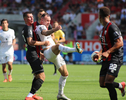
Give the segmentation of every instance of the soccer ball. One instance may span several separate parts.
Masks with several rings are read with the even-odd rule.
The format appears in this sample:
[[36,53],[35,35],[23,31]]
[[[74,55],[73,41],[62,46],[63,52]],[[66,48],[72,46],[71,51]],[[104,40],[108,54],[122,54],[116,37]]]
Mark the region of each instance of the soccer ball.
[[[97,52],[100,52],[98,51],[94,51],[91,55],[92,62],[93,61],[98,63],[101,62],[101,56],[98,58]],[[96,58],[99,60],[95,61],[95,59]]]

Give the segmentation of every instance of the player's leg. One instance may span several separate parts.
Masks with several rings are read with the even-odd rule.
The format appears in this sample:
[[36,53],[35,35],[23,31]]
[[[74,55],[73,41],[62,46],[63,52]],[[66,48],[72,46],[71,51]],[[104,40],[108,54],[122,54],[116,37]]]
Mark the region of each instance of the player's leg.
[[119,89],[121,92],[122,98],[125,94],[125,89],[126,83],[124,82],[119,83],[115,82],[113,82],[113,84],[115,88],[119,88]]
[[72,48],[65,46],[61,44],[57,44],[51,47],[54,54],[58,55],[60,52],[60,51],[69,53],[74,52],[82,53],[83,51],[80,47],[80,45],[77,41],[76,46],[76,48]]
[[54,74],[52,75],[56,75],[57,73],[57,69],[54,63]]
[[54,62],[58,70],[61,74],[59,81],[59,91],[57,97],[58,100],[62,99],[65,100],[71,100],[65,96],[64,93],[64,89],[68,75],[68,72],[65,61],[64,60],[61,55],[58,55],[55,60]]
[[37,57],[35,58],[31,58],[30,55],[29,57],[27,53],[26,55],[27,59],[33,71],[35,77],[34,78],[32,82],[32,84],[31,89],[29,93],[25,99],[26,100],[30,100],[28,99],[33,100],[43,100],[43,98],[39,96],[37,96],[35,95],[36,91],[38,91],[42,85],[45,79],[45,75],[44,70],[42,65],[42,61]]
[[115,78],[116,77],[108,74],[107,74],[105,79],[105,83],[107,90],[108,88],[110,99],[113,100],[117,100],[117,93],[113,84]]
[[4,78],[4,81],[2,82],[7,82],[7,72],[6,67],[6,63],[3,63],[2,66],[2,70]]
[[12,68],[13,70],[12,62],[8,62],[8,72],[9,70],[8,77],[8,81],[11,82],[12,80]]
[[[124,82],[119,83],[115,82],[112,83],[115,88],[119,88],[121,92],[121,95],[124,96],[125,94],[125,89],[126,83]],[[105,77],[100,77],[99,81],[101,89],[102,88],[106,88],[105,81]]]
[[109,66],[110,66],[110,62],[104,62],[103,60],[102,65],[100,72],[100,78],[99,79],[100,87],[105,88],[105,86],[108,90],[111,100],[117,100],[117,95],[114,85],[112,84],[114,81],[115,77],[111,75],[107,74]]
[[9,73],[8,74],[8,81],[11,82],[12,80],[12,74],[11,76],[13,67],[12,65],[13,63],[13,55],[12,54],[8,56],[7,57],[8,69]]
[[35,76],[33,80],[31,90],[29,94],[30,95],[35,99],[38,100],[43,100],[43,98],[39,96],[33,94],[37,93],[35,92],[39,90],[43,83],[45,79],[45,73],[43,72],[36,74],[33,75]]
[[99,81],[99,82],[101,88],[106,88],[105,83],[105,76],[100,76]]

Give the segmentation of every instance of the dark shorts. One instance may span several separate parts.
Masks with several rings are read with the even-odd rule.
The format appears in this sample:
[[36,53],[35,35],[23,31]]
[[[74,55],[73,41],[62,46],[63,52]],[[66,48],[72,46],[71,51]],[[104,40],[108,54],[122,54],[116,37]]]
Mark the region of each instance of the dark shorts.
[[102,62],[102,66],[100,72],[100,76],[106,76],[106,74],[107,74],[117,77],[121,66],[122,65],[122,61],[118,60],[116,61],[104,61]]
[[37,55],[31,55],[28,53],[26,53],[26,56],[27,60],[29,63],[31,67],[32,71],[32,73],[37,74],[42,73],[40,72],[44,72],[43,65],[42,67],[42,62],[38,57]]

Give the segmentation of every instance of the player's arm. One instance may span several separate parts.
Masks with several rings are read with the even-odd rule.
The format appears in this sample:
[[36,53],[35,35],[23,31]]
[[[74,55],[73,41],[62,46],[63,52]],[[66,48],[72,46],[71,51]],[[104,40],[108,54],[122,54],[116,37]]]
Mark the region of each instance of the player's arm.
[[114,52],[118,49],[123,46],[123,41],[122,37],[119,37],[119,38],[115,40],[115,43],[113,47],[109,49],[105,52],[104,51],[102,55],[104,55],[102,56],[107,58],[109,55],[109,54]]
[[15,33],[13,29],[13,31],[12,35],[13,33],[12,38],[13,39],[12,42],[13,47],[16,43]]
[[55,32],[63,28],[59,25],[60,26],[58,26],[55,28],[48,30],[44,30],[40,28],[41,32],[41,34],[46,36],[50,35]]
[[13,47],[16,43],[16,39],[13,39],[12,43]]
[[32,46],[39,46],[43,45],[47,46],[51,43],[48,41],[43,41],[45,42],[40,41],[36,41],[31,38],[33,37],[28,37],[27,40],[28,44]]

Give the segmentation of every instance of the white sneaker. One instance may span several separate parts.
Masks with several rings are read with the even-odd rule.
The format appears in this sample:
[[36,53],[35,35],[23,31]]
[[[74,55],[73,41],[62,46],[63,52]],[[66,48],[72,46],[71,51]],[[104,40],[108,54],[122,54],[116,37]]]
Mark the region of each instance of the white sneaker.
[[68,98],[63,94],[61,95],[58,94],[57,96],[57,100],[72,100]]

